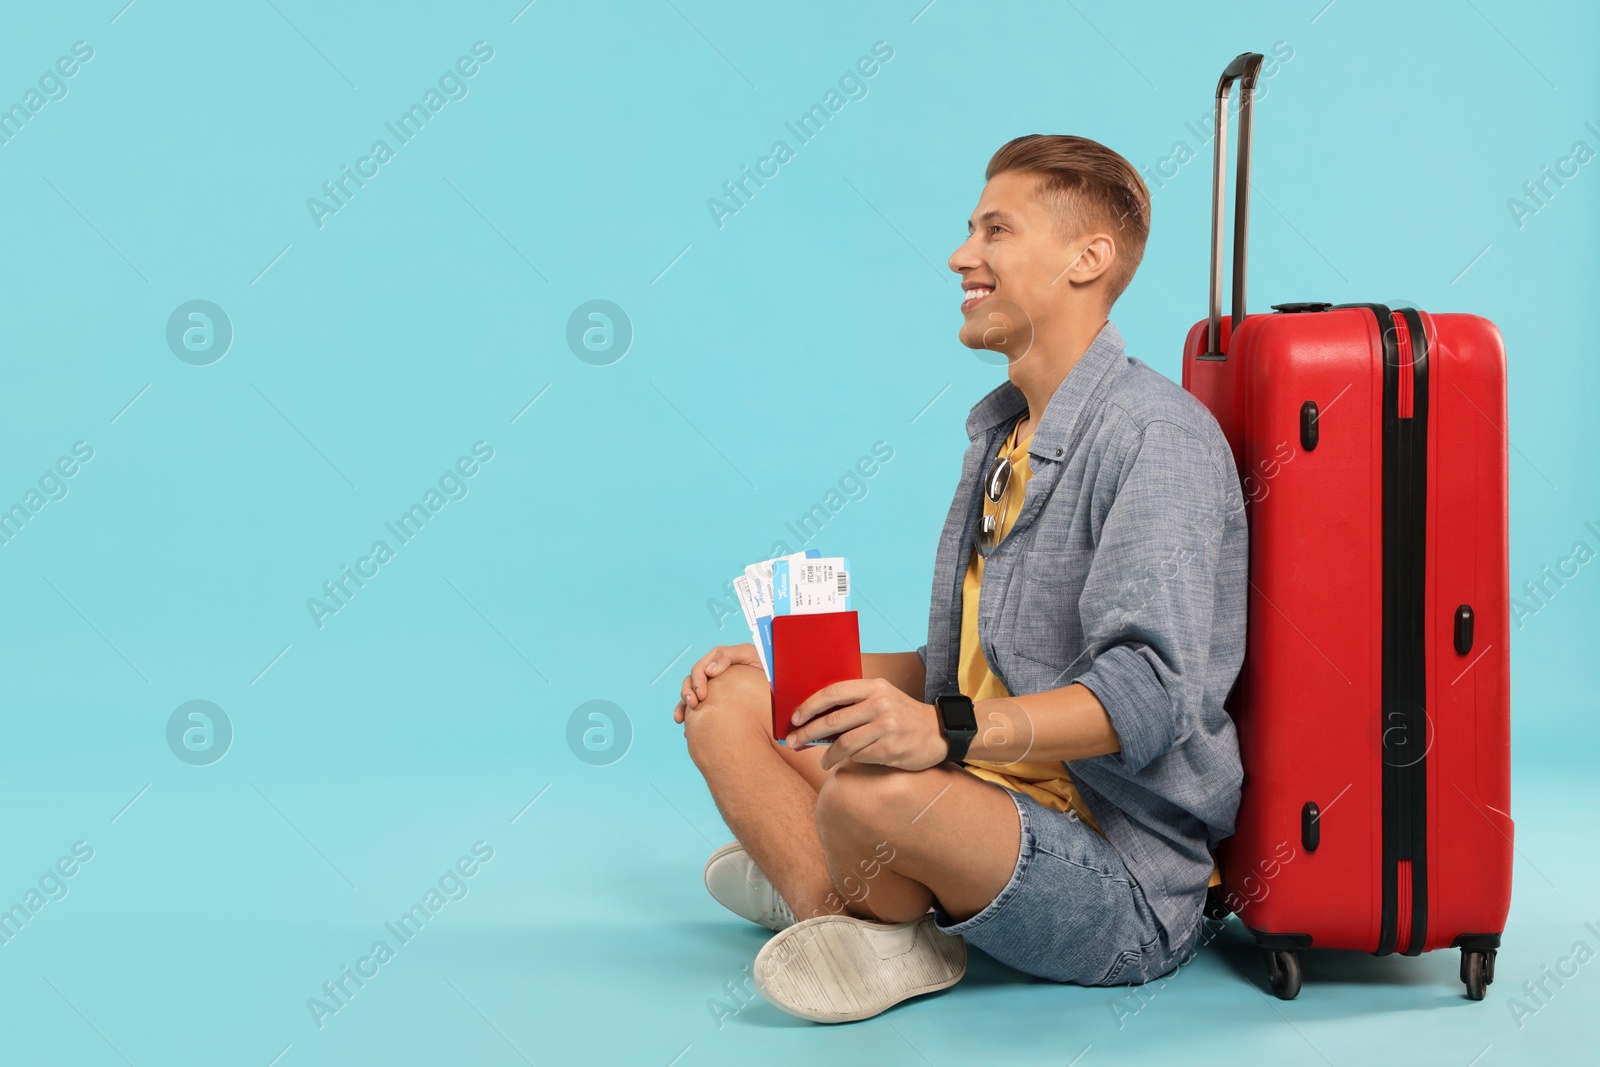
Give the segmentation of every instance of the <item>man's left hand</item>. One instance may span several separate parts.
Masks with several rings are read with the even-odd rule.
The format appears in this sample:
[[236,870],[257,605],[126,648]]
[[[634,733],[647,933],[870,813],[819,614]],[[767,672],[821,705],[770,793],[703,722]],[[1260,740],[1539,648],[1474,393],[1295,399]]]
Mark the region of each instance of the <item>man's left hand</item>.
[[934,767],[945,760],[949,749],[940,729],[935,707],[916,700],[883,678],[840,681],[817,691],[796,709],[786,743],[793,749],[818,738],[838,735],[822,759],[822,767],[830,769],[845,760],[915,771]]

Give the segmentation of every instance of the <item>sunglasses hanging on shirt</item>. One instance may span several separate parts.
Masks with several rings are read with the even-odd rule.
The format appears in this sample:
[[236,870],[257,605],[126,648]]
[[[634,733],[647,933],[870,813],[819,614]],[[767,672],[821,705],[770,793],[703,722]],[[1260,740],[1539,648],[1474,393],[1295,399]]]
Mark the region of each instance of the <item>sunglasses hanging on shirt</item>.
[[1027,439],[1017,439],[1025,414],[1013,427],[1011,434],[990,466],[983,485],[984,496],[994,508],[994,512],[981,515],[977,550],[982,558],[987,559],[998,547],[1009,509],[1009,493],[1014,467],[1009,454],[1016,452]]
[[997,457],[989,470],[984,483],[984,496],[997,510],[993,513],[984,513],[980,522],[978,551],[983,558],[987,558],[997,549],[1009,504],[1009,489],[1011,481],[1012,465],[1008,456],[1002,455]]

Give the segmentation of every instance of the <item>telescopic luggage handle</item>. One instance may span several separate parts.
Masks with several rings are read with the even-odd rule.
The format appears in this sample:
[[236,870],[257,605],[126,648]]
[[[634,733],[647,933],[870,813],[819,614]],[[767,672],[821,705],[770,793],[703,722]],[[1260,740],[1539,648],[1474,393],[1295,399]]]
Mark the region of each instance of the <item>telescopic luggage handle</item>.
[[1232,324],[1236,328],[1245,318],[1245,291],[1249,182],[1253,121],[1253,96],[1264,57],[1261,53],[1243,53],[1236,57],[1223,72],[1217,86],[1214,148],[1213,201],[1207,351],[1201,358],[1220,360],[1225,358],[1220,342],[1221,292],[1223,268],[1222,229],[1225,211],[1224,189],[1228,102],[1233,82],[1240,81],[1239,145],[1237,149],[1233,272]]

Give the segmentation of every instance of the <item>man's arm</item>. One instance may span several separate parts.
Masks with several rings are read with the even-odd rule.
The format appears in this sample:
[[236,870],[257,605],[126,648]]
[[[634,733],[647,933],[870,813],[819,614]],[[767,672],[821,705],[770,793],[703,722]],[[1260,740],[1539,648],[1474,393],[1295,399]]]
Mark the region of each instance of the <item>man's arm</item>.
[[[827,769],[848,758],[918,771],[944,762],[948,749],[939,726],[935,707],[893,685],[882,675],[872,675],[866,661],[884,659],[911,672],[914,668],[902,658],[908,655],[921,664],[915,653],[862,657],[867,678],[840,682],[824,687],[797,708],[787,744],[795,748],[830,734],[842,734],[823,756],[822,766]],[[1075,760],[1119,751],[1119,741],[1110,717],[1090,689],[1075,683],[1059,689],[1017,698],[1007,697],[975,702],[978,732],[967,757],[1005,763],[1026,760]]]
[[1028,761],[1069,761],[1119,752],[1121,744],[1110,717],[1094,693],[1084,685],[1073,683],[1061,688],[1019,697],[1004,697],[974,702],[978,731],[968,751],[968,758],[1002,763]]
[[[1078,605],[1084,628],[1086,668],[1060,689],[977,702],[978,735],[968,753],[973,758],[1000,761],[1083,759],[1113,753],[1135,774],[1184,739],[1197,718],[1210,642],[1221,538],[1228,520],[1243,506],[1237,481],[1231,485],[1190,432],[1169,422],[1152,422],[1122,464],[1115,497],[1105,517]],[[828,767],[847,759],[917,770],[942,762],[945,751],[934,707],[878,680],[857,680],[828,686],[800,705],[787,743],[794,747],[831,734],[840,735],[822,761]]]
[[925,664],[917,652],[899,652],[895,653],[862,654],[863,678],[881,678],[887,680],[899,690],[921,702],[924,696],[925,678]]
[[1057,678],[1066,685],[1036,693],[975,702],[978,733],[968,751],[969,758],[1000,762],[1075,760],[1115,754],[1135,773],[1183,739],[1196,718],[1214,620],[1212,615],[1222,535],[1233,510],[1242,509],[1242,498],[1205,454],[1204,444],[1182,427],[1155,421],[1120,466],[1115,497],[1106,513],[1078,604],[1086,643],[1080,662]]
[[1238,486],[1206,453],[1205,444],[1186,429],[1167,421],[1151,422],[1124,463],[1114,499],[1104,519],[1079,602],[1088,666],[1073,679],[1096,698],[1120,742],[1112,751],[1135,774],[1187,737],[1199,717],[1215,619],[1214,609],[1222,540],[1228,523],[1244,506]]

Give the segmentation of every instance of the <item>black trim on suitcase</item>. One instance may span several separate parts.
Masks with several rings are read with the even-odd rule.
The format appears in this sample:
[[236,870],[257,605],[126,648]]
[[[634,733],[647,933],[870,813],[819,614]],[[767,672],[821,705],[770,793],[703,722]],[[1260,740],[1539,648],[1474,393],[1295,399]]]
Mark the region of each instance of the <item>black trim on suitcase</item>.
[[1252,930],[1250,931],[1258,947],[1268,951],[1290,951],[1311,948],[1313,943],[1312,935],[1300,933],[1271,933]]
[[[1428,386],[1427,340],[1417,311],[1400,309],[1411,342],[1413,414],[1407,419],[1399,416],[1400,379],[1398,342],[1391,309],[1379,304],[1340,305],[1365,308],[1373,314],[1380,329],[1383,365],[1383,569],[1382,702],[1379,743],[1383,765],[1383,849],[1382,908],[1379,942],[1374,954],[1420,954],[1426,938],[1427,898],[1426,801],[1427,711],[1424,612],[1426,546]],[[1409,940],[1398,946],[1399,862],[1409,861],[1411,890]]]
[[1451,947],[1469,950],[1484,951],[1497,950],[1501,945],[1502,933],[1478,933],[1476,934],[1460,934],[1451,942]]
[[1407,955],[1421,955],[1426,940],[1428,887],[1427,806],[1428,703],[1426,646],[1427,474],[1430,364],[1427,339],[1419,313],[1415,308],[1397,309],[1406,324],[1412,354],[1413,414],[1409,421],[1409,443],[1401,431],[1398,469],[1402,484],[1401,545],[1397,554],[1406,602],[1400,610],[1399,682],[1409,690],[1402,706],[1412,715],[1406,738],[1407,764],[1397,769],[1401,779],[1397,788],[1402,817],[1410,826],[1401,830],[1411,868],[1412,901],[1409,946],[1395,948]]

